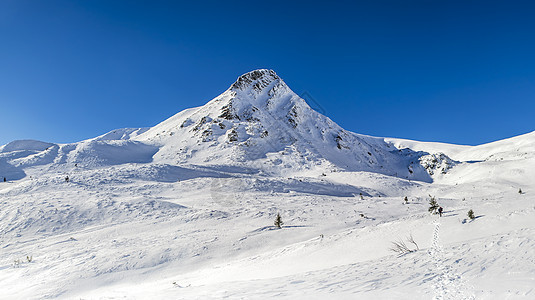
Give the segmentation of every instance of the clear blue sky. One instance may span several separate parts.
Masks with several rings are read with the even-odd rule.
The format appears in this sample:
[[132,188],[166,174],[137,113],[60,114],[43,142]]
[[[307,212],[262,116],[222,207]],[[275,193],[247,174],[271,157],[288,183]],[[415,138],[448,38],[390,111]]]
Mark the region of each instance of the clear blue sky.
[[0,145],[16,139],[35,139],[53,142],[73,142],[96,136],[117,128],[153,126],[185,108],[202,105],[221,93],[241,74],[257,68],[273,68],[297,94],[308,92],[321,106],[326,115],[346,129],[363,134],[464,144],[479,144],[529,132],[535,128],[535,1],[349,1],[345,2],[285,1],[117,1],[113,0],[63,1],[1,0],[0,8]]

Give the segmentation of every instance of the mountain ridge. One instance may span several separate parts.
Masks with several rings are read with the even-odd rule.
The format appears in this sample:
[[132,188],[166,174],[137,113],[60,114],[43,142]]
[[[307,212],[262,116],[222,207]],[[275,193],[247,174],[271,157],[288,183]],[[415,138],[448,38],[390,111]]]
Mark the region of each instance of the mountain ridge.
[[[441,146],[425,147],[425,143],[398,139],[373,137],[359,134],[343,129],[329,118],[317,112],[287,86],[285,82],[273,70],[259,69],[241,75],[228,89],[202,106],[184,110],[150,128],[133,128],[117,129],[89,140],[68,144],[58,144],[35,141],[15,141],[0,147],[0,172],[14,179],[25,177],[23,169],[30,167],[48,165],[52,168],[68,170],[71,165],[94,167],[131,163],[155,163],[175,165],[232,166],[256,169],[260,172],[278,176],[290,176],[305,172],[318,175],[327,172],[349,171],[353,172],[366,171],[418,181],[431,182],[435,174],[444,174],[460,161],[482,154],[458,156],[457,153],[474,152],[473,148],[444,144],[443,150]],[[453,158],[448,157],[450,152]]]

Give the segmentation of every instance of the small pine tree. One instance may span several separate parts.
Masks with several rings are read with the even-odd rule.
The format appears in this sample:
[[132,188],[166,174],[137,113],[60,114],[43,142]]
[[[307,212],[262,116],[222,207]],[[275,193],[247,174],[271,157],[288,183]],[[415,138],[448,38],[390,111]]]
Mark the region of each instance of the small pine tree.
[[429,199],[429,204],[430,206],[428,210],[431,213],[436,214],[438,213],[437,210],[439,207],[439,206],[435,198],[436,197],[431,197],[430,201]]
[[472,209],[470,209],[467,214],[468,216],[471,220],[475,219],[475,215]]
[[521,194],[523,193],[521,189],[519,189],[518,193]]
[[278,213],[275,220],[274,225],[278,227],[280,229],[284,223],[281,218],[280,213]]

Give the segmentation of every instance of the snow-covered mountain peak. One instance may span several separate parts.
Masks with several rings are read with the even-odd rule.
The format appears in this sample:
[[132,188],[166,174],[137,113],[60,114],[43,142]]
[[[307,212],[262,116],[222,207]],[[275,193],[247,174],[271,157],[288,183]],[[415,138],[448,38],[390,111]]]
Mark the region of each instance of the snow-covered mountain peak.
[[[247,126],[245,130],[250,133],[254,124],[280,128],[288,126],[294,128],[298,126],[299,122],[298,112],[303,112],[302,117],[307,115],[314,118],[313,111],[303,99],[293,92],[273,70],[259,69],[247,73],[240,76],[226,91],[203,106],[181,112],[150,130],[142,138],[154,139],[156,134],[162,136],[162,131],[169,132],[169,130],[185,130],[191,133],[201,132],[203,136],[202,141],[209,140],[208,136],[216,132],[227,133],[229,129],[233,140],[239,127]],[[260,134],[267,135],[263,130]],[[282,122],[286,124],[274,124]]]
[[257,92],[260,92],[274,82],[281,81],[281,79],[273,70],[265,69],[259,69],[248,72],[242,75],[231,85],[230,90],[235,91],[242,91],[253,90]]
[[241,75],[223,94],[206,105],[211,106],[216,103],[221,112],[221,116],[227,120],[249,118],[253,111],[261,110],[278,111],[286,114],[296,105],[309,108],[306,102],[291,90],[282,79],[273,70],[263,69],[259,69]]
[[317,170],[320,174],[328,169],[362,170],[415,179],[426,180],[429,175],[421,168],[410,166],[411,163],[417,163],[418,156],[407,153],[400,154],[382,139],[359,135],[345,130],[327,117],[313,110],[304,100],[291,90],[273,70],[262,69],[249,72],[243,75],[228,89],[202,107],[194,108],[181,112],[134,139],[145,142],[155,143],[161,147],[159,152],[154,157],[155,161],[170,163],[184,163],[245,166],[277,174],[285,174],[302,170]]

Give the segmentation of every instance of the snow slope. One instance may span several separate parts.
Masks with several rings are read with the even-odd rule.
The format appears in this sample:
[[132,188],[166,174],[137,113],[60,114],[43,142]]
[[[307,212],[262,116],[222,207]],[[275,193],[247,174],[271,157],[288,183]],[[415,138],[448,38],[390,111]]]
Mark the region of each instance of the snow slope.
[[[16,141],[0,147],[0,178],[5,176],[9,182],[0,182],[0,299],[287,299],[530,299],[535,297],[535,158],[535,133],[474,147],[370,137],[346,131],[324,116],[314,111],[271,70],[258,70],[242,75],[227,91],[201,107],[188,109],[151,128],[122,129],[79,143],[59,144],[31,141]],[[406,240],[412,234],[419,250],[399,256],[390,250],[393,242]],[[428,212],[428,200],[433,195],[446,211],[442,218]],[[278,212],[285,222],[281,230],[272,225]],[[477,218],[468,220],[467,211],[473,209]]]

